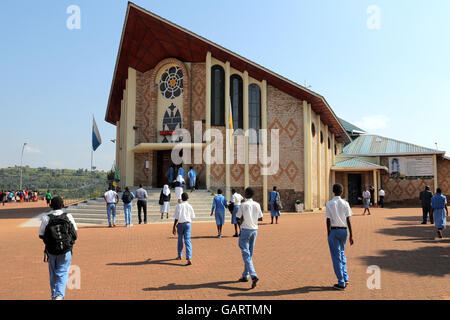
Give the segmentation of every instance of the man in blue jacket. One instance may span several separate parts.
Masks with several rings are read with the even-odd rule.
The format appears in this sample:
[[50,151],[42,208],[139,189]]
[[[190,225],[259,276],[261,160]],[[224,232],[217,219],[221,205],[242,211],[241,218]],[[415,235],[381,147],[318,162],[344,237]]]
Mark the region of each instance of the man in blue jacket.
[[211,217],[215,212],[215,217],[218,233],[218,238],[221,238],[222,228],[225,222],[225,209],[228,208],[227,201],[227,200],[222,194],[222,190],[218,188],[217,194],[218,192],[218,195],[214,197],[212,206]]

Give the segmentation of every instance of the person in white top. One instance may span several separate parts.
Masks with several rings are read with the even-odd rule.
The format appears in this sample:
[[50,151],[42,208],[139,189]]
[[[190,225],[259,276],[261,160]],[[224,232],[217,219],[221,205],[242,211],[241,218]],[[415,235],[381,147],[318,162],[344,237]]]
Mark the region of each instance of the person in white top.
[[385,192],[383,189],[380,189],[379,192],[379,196],[380,200],[379,203],[381,208],[384,208],[384,204]]
[[335,184],[333,187],[334,198],[326,203],[326,219],[328,240],[334,271],[339,282],[332,287],[339,290],[345,289],[349,281],[349,278],[347,270],[347,262],[344,250],[348,234],[347,227],[349,231],[349,241],[351,246],[354,243],[352,229],[350,221],[350,217],[352,213],[349,203],[341,198],[343,187],[341,184]]
[[[242,195],[238,194],[235,189],[232,189],[232,197],[230,202],[233,204],[231,222],[234,226],[235,229],[235,233],[233,237],[237,237],[239,236],[241,230],[236,218],[236,214],[240,208],[241,202],[243,199]],[[238,233],[238,227],[239,229],[239,235]]]
[[178,242],[177,246],[178,252],[177,260],[181,260],[182,256],[183,248],[183,240],[186,247],[186,255],[187,265],[192,265],[192,255],[191,232],[191,223],[193,218],[195,218],[195,213],[191,205],[187,201],[189,197],[185,191],[181,196],[182,202],[177,204],[174,214],[173,235],[177,235],[176,234],[178,230]]
[[369,216],[370,214],[370,203],[371,195],[367,187],[363,192],[362,197],[363,195],[363,202],[364,210],[363,214],[364,216],[367,211]]
[[253,254],[258,228],[258,220],[263,218],[263,216],[260,205],[252,199],[254,192],[252,188],[245,188],[245,195],[246,201],[240,205],[238,212],[236,213],[236,217],[241,225],[241,232],[239,236],[239,246],[241,250],[244,263],[244,270],[242,276],[239,280],[241,282],[248,282],[248,276],[250,275],[252,279],[252,288],[254,288],[259,280],[252,261]]
[[53,210],[48,215],[44,215],[39,229],[39,238],[43,239],[45,244],[45,252],[49,268],[49,276],[52,300],[64,300],[66,287],[68,278],[68,274],[71,263],[72,255],[72,248],[77,238],[77,226],[72,215],[64,213],[62,209],[64,205],[63,199],[58,196],[51,198],[50,206]]
[[[104,198],[107,205],[107,212],[109,227],[116,226],[115,222],[116,220],[116,204],[117,204],[119,200],[118,198],[118,194],[114,191],[112,186],[109,186],[109,187],[108,191],[104,194]],[[112,214],[112,222],[111,219],[111,212]]]

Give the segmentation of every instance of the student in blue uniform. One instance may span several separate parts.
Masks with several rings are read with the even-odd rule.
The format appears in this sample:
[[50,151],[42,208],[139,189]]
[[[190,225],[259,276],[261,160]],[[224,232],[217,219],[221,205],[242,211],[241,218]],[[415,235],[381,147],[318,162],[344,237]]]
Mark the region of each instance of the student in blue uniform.
[[435,226],[437,230],[438,237],[443,238],[442,232],[446,227],[446,222],[448,214],[447,201],[446,196],[442,195],[442,191],[439,187],[434,195],[431,200],[431,213],[434,217]]
[[175,170],[173,164],[168,170],[166,173],[166,177],[168,178],[168,185],[171,187],[173,187],[173,184],[175,176]]
[[269,199],[271,214],[271,224],[273,224],[273,219],[275,216],[276,222],[277,225],[278,223],[278,217],[280,216],[280,212],[279,210],[275,210],[274,204],[277,199],[280,200],[280,195],[277,190],[277,188],[275,185],[273,188],[273,192],[272,190],[269,195]]
[[225,222],[225,209],[228,208],[227,202],[226,198],[222,195],[222,190],[218,188],[217,194],[218,192],[218,195],[214,197],[212,206],[211,215],[212,216],[215,212],[215,217],[218,233],[218,238],[221,238],[222,230],[222,228]]
[[195,189],[196,183],[196,177],[197,173],[196,172],[191,165],[190,169],[187,174],[189,179],[190,188],[192,193]]
[[184,180],[185,178],[185,171],[183,167],[181,166],[183,165],[180,165],[178,170],[177,173],[177,178],[180,174]]

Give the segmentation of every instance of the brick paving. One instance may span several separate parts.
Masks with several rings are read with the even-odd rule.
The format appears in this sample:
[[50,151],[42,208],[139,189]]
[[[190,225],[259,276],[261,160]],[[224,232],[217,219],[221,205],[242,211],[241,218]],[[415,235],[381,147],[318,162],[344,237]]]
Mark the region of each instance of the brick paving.
[[[79,239],[75,246],[72,264],[81,267],[81,289],[66,290],[66,299],[297,299],[450,299],[450,230],[443,240],[434,240],[434,226],[421,224],[421,209],[372,209],[373,216],[361,216],[362,209],[355,208],[353,220],[355,245],[346,247],[351,285],[344,292],[331,290],[330,286],[336,282],[326,239],[325,220],[322,213],[283,214],[278,225],[269,224],[271,218],[267,214],[261,224],[255,249],[254,264],[261,280],[255,289],[249,291],[250,283],[237,283],[243,268],[241,256],[228,216],[223,239],[215,239],[216,231],[215,223],[193,223],[192,231],[193,251],[193,266],[184,266],[185,261],[176,261],[176,239],[171,233],[171,224],[136,225],[131,228],[119,227],[111,229],[100,226],[81,226],[79,232]],[[49,299],[47,263],[43,263],[43,245],[37,235],[38,229],[34,227],[18,227],[44,210],[46,206],[30,205],[25,208],[0,207],[0,299]],[[381,290],[368,290],[366,283],[370,275],[366,272],[369,265],[378,265],[381,269]]]

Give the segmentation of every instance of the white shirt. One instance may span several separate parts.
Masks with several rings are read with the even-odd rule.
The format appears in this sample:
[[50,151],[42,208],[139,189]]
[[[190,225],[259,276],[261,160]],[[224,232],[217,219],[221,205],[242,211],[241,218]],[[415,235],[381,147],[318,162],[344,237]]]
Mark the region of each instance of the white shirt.
[[260,204],[252,199],[248,199],[243,203],[241,204],[238,211],[236,215],[237,219],[243,217],[244,222],[240,225],[242,229],[254,230],[258,230],[258,219],[263,217],[263,214],[261,210]]
[[326,203],[326,217],[330,219],[332,227],[347,227],[347,220],[346,218],[352,216],[352,211],[348,202],[344,200],[339,196],[335,196],[334,198]]
[[[42,217],[41,223],[39,231],[39,236],[43,236],[46,228],[50,219],[48,215],[51,214],[58,216],[62,214],[63,214],[63,210],[54,210],[56,211],[51,211],[49,214]],[[73,225],[75,229],[76,230],[77,230],[77,226],[73,217],[69,212],[67,215],[67,217],[69,220]]]
[[193,209],[191,205],[187,202],[185,201],[178,204],[177,205],[174,212],[174,218],[179,221],[177,222],[179,223],[192,222],[192,218],[195,218],[195,214]]
[[385,196],[385,191],[382,189],[380,189],[379,194],[379,196]]
[[116,191],[111,190],[107,191],[104,195],[106,199],[106,201],[108,204],[111,203],[116,203],[116,199],[117,193],[115,192]]
[[363,194],[363,198],[366,199],[370,199],[371,197],[371,195],[369,191],[364,191]]
[[241,205],[241,200],[242,202],[243,198],[239,193],[234,193],[232,196],[231,202],[236,206]]

